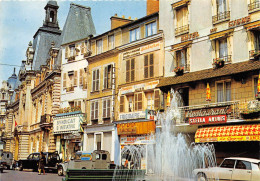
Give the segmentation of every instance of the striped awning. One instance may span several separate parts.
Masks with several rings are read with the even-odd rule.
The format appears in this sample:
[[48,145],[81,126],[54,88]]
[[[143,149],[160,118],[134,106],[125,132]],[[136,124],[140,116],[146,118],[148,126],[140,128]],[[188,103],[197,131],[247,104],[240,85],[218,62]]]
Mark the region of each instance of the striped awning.
[[212,127],[202,128],[198,129],[195,135],[195,142],[197,143],[210,142],[219,142],[238,141],[260,141],[260,124],[254,124],[250,125],[244,125],[226,126]]

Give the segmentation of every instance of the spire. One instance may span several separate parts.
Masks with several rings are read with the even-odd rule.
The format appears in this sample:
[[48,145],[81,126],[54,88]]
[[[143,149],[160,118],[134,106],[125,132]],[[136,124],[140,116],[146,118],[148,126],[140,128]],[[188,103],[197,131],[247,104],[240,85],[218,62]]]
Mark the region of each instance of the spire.
[[59,27],[57,19],[57,14],[59,6],[57,5],[57,1],[53,1],[49,0],[47,4],[44,9],[46,10],[46,14],[44,23],[43,24],[44,27],[48,27],[57,28],[59,29]]

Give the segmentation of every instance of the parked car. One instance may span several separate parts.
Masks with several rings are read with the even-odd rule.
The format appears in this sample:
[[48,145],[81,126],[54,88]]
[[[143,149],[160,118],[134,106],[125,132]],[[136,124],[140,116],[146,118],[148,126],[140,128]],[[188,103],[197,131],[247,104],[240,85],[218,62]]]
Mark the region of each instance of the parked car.
[[70,162],[60,163],[58,166],[58,175],[61,176],[65,174],[68,168],[69,169],[113,169],[115,168],[115,164],[112,163],[110,159],[110,154],[108,151],[102,150],[96,150],[91,153],[91,152],[84,151],[80,151],[76,152],[75,156],[76,157],[69,161]]
[[3,172],[4,167],[2,163],[0,163],[0,173],[4,173]]
[[5,169],[12,169],[13,165],[13,154],[10,152],[2,152],[2,154],[0,156],[0,162],[3,166]]
[[[24,169],[33,169],[33,171],[37,171],[38,169],[38,164],[40,156],[40,152],[36,152],[31,154],[26,158],[28,159],[19,160],[18,163],[19,170],[22,171]],[[57,170],[57,165],[62,161],[59,156],[58,153],[59,152],[43,152],[43,153],[45,156],[45,170]]]
[[260,160],[256,159],[249,158],[233,157],[228,157],[230,158],[225,158],[222,162],[219,167],[213,167],[201,169],[195,169],[193,172],[196,177],[196,180],[204,181],[211,180],[238,180],[243,181],[241,180],[252,181],[259,181],[260,179]]

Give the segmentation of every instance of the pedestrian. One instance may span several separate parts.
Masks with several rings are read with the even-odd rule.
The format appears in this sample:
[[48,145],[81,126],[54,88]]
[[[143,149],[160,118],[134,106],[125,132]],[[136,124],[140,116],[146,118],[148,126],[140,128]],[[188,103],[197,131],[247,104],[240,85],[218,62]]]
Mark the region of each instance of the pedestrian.
[[42,151],[40,154],[38,166],[38,171],[39,171],[38,175],[41,175],[41,169],[43,171],[43,175],[45,175],[44,164],[45,166],[45,157]]

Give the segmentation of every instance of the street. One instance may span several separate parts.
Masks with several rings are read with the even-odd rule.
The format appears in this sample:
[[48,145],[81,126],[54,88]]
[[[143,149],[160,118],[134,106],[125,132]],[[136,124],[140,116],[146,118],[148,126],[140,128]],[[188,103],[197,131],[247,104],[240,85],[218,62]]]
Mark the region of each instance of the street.
[[41,181],[61,181],[63,177],[57,175],[57,173],[55,173],[47,172],[46,175],[38,175],[38,172],[24,171],[5,170],[4,170],[4,172],[2,173],[0,173],[0,181],[36,181],[34,180]]

